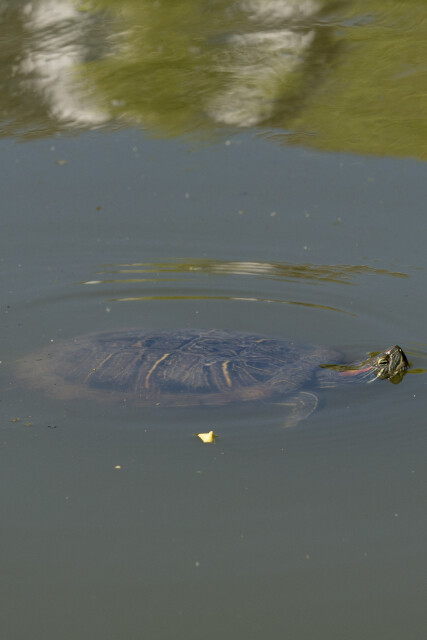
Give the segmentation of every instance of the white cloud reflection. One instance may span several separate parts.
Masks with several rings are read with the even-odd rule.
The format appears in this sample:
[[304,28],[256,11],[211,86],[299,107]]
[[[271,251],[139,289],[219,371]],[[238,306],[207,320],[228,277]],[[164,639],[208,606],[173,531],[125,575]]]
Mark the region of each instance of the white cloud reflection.
[[25,76],[24,85],[40,95],[54,118],[69,125],[92,126],[101,124],[109,120],[109,115],[103,112],[92,103],[83,87],[81,78],[76,78],[76,69],[87,59],[87,49],[84,43],[90,15],[84,12],[78,11],[75,4],[69,0],[41,0],[37,2],[29,3],[24,7],[24,27],[27,33],[27,40],[23,57],[17,70]]
[[301,29],[300,22],[312,17],[320,8],[319,4],[311,0],[245,0],[240,7],[247,15],[248,19],[266,28],[281,21],[286,22],[286,28],[272,31],[266,30],[229,37],[229,53],[226,66],[221,69],[227,78],[228,88],[213,99],[207,109],[211,118],[220,124],[243,127],[256,126],[273,115],[276,109],[276,102],[283,94],[287,79],[301,64],[314,39],[315,32]]

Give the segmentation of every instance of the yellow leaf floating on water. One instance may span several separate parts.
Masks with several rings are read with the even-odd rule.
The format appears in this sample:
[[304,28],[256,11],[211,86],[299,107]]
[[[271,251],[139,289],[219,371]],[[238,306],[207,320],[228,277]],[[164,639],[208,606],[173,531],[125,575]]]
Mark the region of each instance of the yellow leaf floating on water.
[[211,431],[207,433],[201,433],[195,434],[205,443],[210,443],[215,442],[215,438],[219,437],[212,431]]

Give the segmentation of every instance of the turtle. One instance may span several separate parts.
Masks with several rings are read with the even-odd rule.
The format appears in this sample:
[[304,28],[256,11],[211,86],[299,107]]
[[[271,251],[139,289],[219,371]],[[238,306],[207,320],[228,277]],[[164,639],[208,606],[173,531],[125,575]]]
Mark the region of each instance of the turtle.
[[403,350],[397,345],[355,363],[345,365],[339,352],[330,348],[252,333],[210,329],[145,330],[130,329],[103,332],[76,338],[53,346],[29,360],[21,363],[21,372],[38,387],[61,398],[92,397],[100,401],[117,400],[142,406],[165,407],[188,407],[198,405],[223,405],[240,402],[271,401],[287,407],[285,426],[291,427],[309,416],[316,408],[318,401],[316,390],[322,387],[335,386],[342,382],[372,382],[378,379],[388,379],[395,383],[400,381],[409,365]]

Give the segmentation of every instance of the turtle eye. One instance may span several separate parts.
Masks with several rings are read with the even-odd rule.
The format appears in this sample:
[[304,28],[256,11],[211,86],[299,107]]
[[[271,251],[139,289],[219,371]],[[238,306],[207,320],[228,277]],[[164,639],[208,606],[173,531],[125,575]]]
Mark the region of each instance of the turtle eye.
[[383,366],[387,365],[388,363],[388,358],[386,357],[381,357],[378,361],[378,365]]

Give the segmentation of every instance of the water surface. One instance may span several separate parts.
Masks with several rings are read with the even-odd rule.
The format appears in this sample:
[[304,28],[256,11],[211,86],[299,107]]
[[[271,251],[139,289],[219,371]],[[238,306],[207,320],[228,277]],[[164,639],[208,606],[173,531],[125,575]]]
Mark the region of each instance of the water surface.
[[[423,636],[426,551],[425,318],[426,313],[425,186],[422,79],[423,22],[417,3],[389,3],[388,11],[360,2],[332,6],[315,3],[220,3],[207,7],[105,2],[92,3],[41,2],[7,4],[2,8],[2,139],[0,143],[1,231],[1,472],[2,537],[1,622],[5,637],[42,639],[191,638],[283,638],[419,638]],[[88,333],[133,327],[232,329],[307,341],[341,350],[349,361],[398,342],[414,366],[399,386],[384,382],[324,390],[317,411],[295,429],[284,429],[280,407],[268,405],[156,410],[94,403],[84,396],[69,402],[34,389],[16,375],[15,363],[54,343]],[[214,444],[204,444],[193,434],[213,429],[219,436]]]

